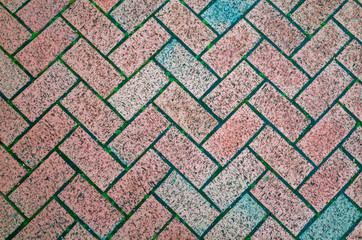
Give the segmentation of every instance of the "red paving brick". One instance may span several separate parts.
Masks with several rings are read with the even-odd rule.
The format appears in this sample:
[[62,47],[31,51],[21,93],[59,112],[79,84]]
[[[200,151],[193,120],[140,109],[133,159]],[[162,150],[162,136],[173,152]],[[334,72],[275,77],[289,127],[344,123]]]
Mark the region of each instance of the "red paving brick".
[[5,198],[1,195],[0,196],[0,214],[1,218],[0,223],[0,238],[5,239],[15,230],[16,230],[24,220],[24,218],[18,213],[16,211]]
[[353,201],[361,207],[362,205],[362,198],[360,194],[362,190],[362,175],[360,174],[348,188],[345,192]]
[[187,5],[193,9],[196,13],[198,13],[208,5],[211,1],[209,0],[187,0],[185,1]]
[[361,162],[362,160],[362,150],[360,146],[362,141],[362,127],[358,127],[351,135],[347,141],[343,144],[343,147],[354,157],[359,161]]
[[300,0],[271,0],[271,2],[277,6],[284,14],[288,14],[299,1]]
[[361,11],[362,13],[362,8],[359,4],[354,1],[350,0],[343,7],[334,17],[338,21],[350,32],[357,38],[362,41],[362,35],[361,28],[362,22],[361,20],[362,16]]
[[67,240],[71,240],[75,239],[80,240],[95,240],[96,238],[89,233],[81,224],[77,223],[66,235],[63,239]]
[[27,0],[1,0],[1,4],[2,3],[12,12],[14,12],[22,6],[26,1]]
[[362,85],[360,82],[356,82],[352,87],[340,100],[340,102],[346,106],[358,119],[362,120]]
[[267,219],[256,232],[252,235],[251,240],[260,240],[277,239],[290,240],[294,239],[289,233],[280,226],[278,222],[275,221],[272,217],[268,217]]
[[106,11],[106,13],[110,11],[118,1],[119,0],[96,0],[94,1],[105,13]]
[[158,237],[157,239],[164,240],[178,239],[181,240],[195,240],[197,239],[195,235],[192,233],[190,231],[181,221],[176,218],[174,218],[171,222],[161,233]]
[[362,238],[362,222],[360,221],[359,223],[354,229],[347,237],[346,239],[349,240],[353,240]]
[[360,44],[358,44],[356,40],[353,40],[342,52],[337,58],[342,64],[358,78],[361,79],[362,77],[362,63],[361,65],[362,59],[362,48]]

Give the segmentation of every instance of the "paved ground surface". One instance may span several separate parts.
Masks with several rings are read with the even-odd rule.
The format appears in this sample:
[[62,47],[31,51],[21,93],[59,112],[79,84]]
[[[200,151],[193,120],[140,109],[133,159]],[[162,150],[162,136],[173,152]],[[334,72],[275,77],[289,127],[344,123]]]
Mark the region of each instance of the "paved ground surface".
[[362,239],[362,179],[361,175],[362,151],[362,84],[362,6],[358,0],[168,0],[0,0],[0,239],[227,239],[319,239]]

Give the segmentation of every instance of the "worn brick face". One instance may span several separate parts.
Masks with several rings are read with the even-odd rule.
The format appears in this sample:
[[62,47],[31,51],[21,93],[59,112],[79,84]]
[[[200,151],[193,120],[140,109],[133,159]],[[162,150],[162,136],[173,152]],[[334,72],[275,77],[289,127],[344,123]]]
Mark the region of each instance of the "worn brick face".
[[0,197],[0,214],[1,218],[0,223],[0,236],[2,239],[6,239],[24,220],[24,218],[18,213],[16,211],[5,199],[1,194]]
[[342,52],[337,58],[342,64],[358,78],[361,79],[362,77],[362,63],[361,65],[362,59],[362,46],[355,40],[353,40]]
[[340,102],[344,104],[357,118],[361,120],[362,118],[362,85],[360,82],[356,82],[352,87],[340,100]]

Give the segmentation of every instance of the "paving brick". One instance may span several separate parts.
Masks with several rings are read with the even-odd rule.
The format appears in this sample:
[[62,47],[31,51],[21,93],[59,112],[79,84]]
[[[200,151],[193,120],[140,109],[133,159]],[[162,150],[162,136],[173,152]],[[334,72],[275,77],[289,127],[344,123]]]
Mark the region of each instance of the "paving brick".
[[66,183],[72,176],[75,172],[57,153],[53,153],[50,157],[25,180],[15,191],[10,194],[9,199],[14,202],[21,211],[29,218],[55,194],[58,189]]
[[104,15],[93,5],[89,1],[85,0],[76,0],[62,15],[76,28],[92,43],[104,54],[106,54],[124,37],[124,33],[119,29]]
[[352,117],[345,112],[339,105],[335,105],[304,137],[296,145],[318,166],[322,161],[342,140],[354,126],[355,122]]
[[227,117],[262,81],[262,78],[244,61],[239,65],[218,85],[202,100],[212,109],[212,111],[216,114],[223,119]]
[[217,124],[217,121],[197,102],[185,91],[178,86],[176,82],[172,82],[168,87],[154,102],[172,119],[183,129],[199,144],[211,131]]
[[87,128],[93,133],[98,140],[104,143],[123,125],[123,120],[114,112],[103,102],[88,88],[81,82],[78,86],[71,91],[60,103],[66,108]]
[[20,68],[20,67],[13,62],[4,52],[0,50],[0,91],[8,98],[10,98],[24,86],[30,79]]
[[359,161],[361,162],[362,160],[362,151],[361,147],[362,139],[362,127],[358,127],[351,135],[347,141],[343,144],[343,147],[354,157]]
[[219,128],[205,143],[203,147],[223,166],[237,153],[262,126],[263,122],[249,107],[244,104],[228,119],[226,123]]
[[28,123],[5,101],[1,98],[0,99],[0,127],[1,125],[0,132],[0,139],[5,145],[9,145],[10,144],[28,127]]
[[2,29],[1,33],[0,34],[0,44],[7,52],[11,54],[15,52],[15,50],[16,50],[25,43],[25,41],[29,39],[31,35],[31,33],[27,31],[25,27],[24,27],[9,13],[2,7],[0,7],[0,29]]
[[66,93],[71,86],[75,83],[77,79],[61,62],[57,61],[49,68],[29,86],[23,91],[12,101],[17,107],[30,121],[34,121],[37,118],[65,93]]
[[300,0],[271,0],[272,3],[276,6],[282,11],[285,13],[283,14],[288,14],[295,6],[299,1]]
[[27,172],[2,146],[0,146],[0,190],[3,194],[7,194],[22,178]]
[[299,46],[301,42],[305,39],[305,36],[286,18],[273,7],[267,1],[263,0],[247,14],[247,18],[251,23],[268,37],[272,41],[283,51],[289,56],[295,48]]
[[221,77],[225,75],[236,63],[240,61],[245,54],[253,48],[260,38],[259,34],[244,20],[241,20],[214,45],[202,57],[205,62]]
[[0,224],[0,238],[2,239],[6,239],[24,220],[24,218],[18,213],[16,211],[5,199],[1,194],[0,197],[0,217],[1,215]]
[[209,226],[215,219],[219,214],[219,212],[207,202],[203,196],[198,192],[185,180],[175,171],[173,171],[161,186],[156,189],[156,194],[188,224],[197,234],[202,235]]
[[308,80],[307,76],[305,75],[295,66],[286,58],[274,48],[271,44],[264,40],[260,45],[248,58],[249,61],[269,79],[279,88],[290,98],[293,98],[295,94],[299,92],[299,91]]
[[201,16],[220,34],[224,32],[246,12],[247,12],[252,5],[257,1],[253,0],[237,0],[233,1],[223,0],[218,0],[213,3]]
[[13,152],[30,167],[34,168],[48,153],[51,150],[57,145],[60,140],[64,138],[67,133],[73,128],[75,124],[69,116],[59,107],[55,106],[33,127],[31,128],[29,132],[18,141],[12,148]]
[[83,39],[80,39],[77,44],[70,49],[62,58],[70,67],[96,91],[105,99],[125,78],[109,63],[92,47]]
[[24,48],[20,52],[16,54],[15,58],[34,76],[37,76],[43,69],[47,67],[49,63],[53,60],[66,49],[77,36],[77,34],[60,18],[56,20],[38,36]]
[[178,37],[193,51],[198,55],[207,47],[212,40],[216,38],[216,34],[210,29],[198,18],[185,6],[177,0],[169,0],[171,1],[156,14],[156,15],[159,20]]
[[115,4],[117,4],[118,0],[94,0],[94,1],[97,5],[98,6],[105,12],[106,12],[106,13],[110,11]]
[[333,102],[347,87],[351,83],[353,79],[350,75],[339,66],[336,62],[332,61],[316,79],[300,94],[296,100],[296,104],[297,103],[305,110],[316,120],[326,109],[330,107]]
[[360,40],[362,40],[362,11],[362,7],[354,1],[350,0],[343,7],[334,17],[338,21],[350,32]]
[[206,7],[211,1],[212,0],[187,0],[185,1],[187,5],[193,9],[196,13],[200,13],[200,11]]
[[346,106],[358,119],[362,120],[362,85],[360,82],[356,82],[352,87],[340,100],[340,102]]
[[298,234],[309,220],[314,216],[313,212],[309,209],[305,203],[279,180],[275,175],[270,172],[268,172],[263,179],[259,181],[257,185],[250,191],[265,207],[291,231],[294,235]]
[[297,188],[303,180],[310,172],[313,168],[311,164],[296,150],[290,145],[276,132],[268,125],[254,140],[250,145],[250,146],[256,153],[260,155],[263,160],[294,188]]
[[38,32],[54,17],[64,8],[70,3],[66,0],[33,0],[27,4],[21,9],[16,13],[20,18],[33,32]]
[[109,144],[109,146],[113,152],[117,155],[120,160],[128,166],[148,148],[151,143],[155,141],[158,136],[166,129],[169,123],[161,114],[150,105],[129,125]]
[[217,79],[217,78],[177,41],[173,40],[157,55],[156,60],[160,63],[193,94],[199,99],[211,86]]
[[307,126],[309,125],[310,121],[307,117],[304,116],[302,112],[298,110],[295,106],[279,93],[273,86],[268,83],[265,83],[252,98],[248,101],[263,115],[279,130],[289,139],[294,142]]
[[75,240],[73,239],[82,240],[95,240],[96,238],[91,235],[80,223],[77,223],[66,235],[63,239],[66,240]]
[[360,194],[362,191],[362,176],[360,173],[359,175],[354,181],[348,188],[345,192],[351,199],[361,207],[362,207],[362,198]]
[[265,169],[265,168],[249,150],[247,148],[241,153],[220,173],[207,185],[203,191],[207,194],[210,198],[221,210],[225,210],[247,189],[260,175]]
[[329,21],[318,33],[297,52],[292,58],[307,72],[313,77],[340,49],[349,39],[348,35],[343,32],[333,21]]
[[11,12],[14,12],[23,5],[26,1],[27,0],[1,0],[0,2],[4,4]]
[[156,143],[155,148],[162,153],[163,156],[168,160],[198,188],[201,188],[204,183],[210,178],[212,174],[216,171],[217,167],[206,155],[175,127],[173,127]]
[[251,240],[261,240],[278,239],[289,240],[293,240],[294,238],[276,222],[272,217],[268,217],[267,219],[256,232],[252,235]]
[[114,180],[123,170],[120,164],[116,161],[81,128],[79,127],[76,131],[59,146],[59,149],[82,171],[103,191],[111,184]]
[[111,12],[111,16],[128,32],[130,33],[145,20],[166,1],[164,0],[125,0],[113,11]]
[[129,214],[141,201],[154,187],[166,174],[170,168],[153,150],[149,150],[145,155],[141,157],[133,167],[111,188],[108,194],[118,205],[122,210]]
[[129,38],[109,56],[110,60],[111,60],[124,72],[126,76],[130,76],[166,43],[171,36],[152,18],[145,23],[142,27]]
[[308,0],[303,2],[301,6],[291,15],[292,19],[304,29],[308,34],[312,34],[318,27],[320,27],[323,22],[327,20],[330,15],[340,6],[343,0],[331,0],[327,1],[313,0]]
[[362,237],[362,221],[359,222],[359,223],[354,229],[347,237],[346,239],[348,240],[352,240],[361,239]]
[[65,209],[60,206],[54,199],[33,219],[12,239],[18,240],[29,239],[42,239],[46,240],[55,239],[59,238],[64,231],[70,226],[74,219],[67,213]]
[[119,230],[113,237],[115,239],[123,239],[127,240],[136,239],[151,239],[173,215],[152,196],[131,216],[131,217]]
[[360,211],[351,203],[347,199],[344,195],[340,195],[337,199],[308,229],[299,237],[303,240],[314,239],[328,239],[335,240],[340,239],[348,230],[358,219],[362,215]]
[[303,185],[299,191],[312,205],[317,211],[321,211],[329,202],[341,189],[358,171],[358,167],[354,165],[352,161],[342,152],[338,149],[317,171],[307,182]]
[[174,218],[169,225],[167,225],[165,229],[159,234],[157,239],[162,240],[170,240],[174,239],[183,240],[196,240],[197,238],[181,221],[176,218]]
[[146,104],[154,97],[169,80],[162,69],[158,66],[152,61],[143,68],[131,79],[124,85],[109,99],[109,103],[127,120],[129,120]]
[[355,40],[353,40],[342,52],[337,58],[340,62],[358,78],[361,79],[362,77],[362,63],[361,65],[362,59],[362,46]]
[[58,196],[69,208],[77,214],[79,218],[83,220],[92,230],[102,238],[106,237],[109,233],[123,218],[123,214],[121,213],[109,202],[92,186],[83,178],[79,174]]
[[251,198],[249,194],[246,194],[214,227],[205,237],[206,240],[221,239],[244,239],[256,226],[263,218],[266,214],[262,208],[256,201]]

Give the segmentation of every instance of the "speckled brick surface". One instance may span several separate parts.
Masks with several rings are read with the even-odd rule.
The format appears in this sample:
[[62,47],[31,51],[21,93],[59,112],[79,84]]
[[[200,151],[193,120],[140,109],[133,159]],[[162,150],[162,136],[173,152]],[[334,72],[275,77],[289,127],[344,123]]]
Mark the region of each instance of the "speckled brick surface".
[[140,239],[181,240],[318,240],[362,240],[362,31],[362,0],[69,0],[0,0],[0,240],[83,240],[136,240]]

